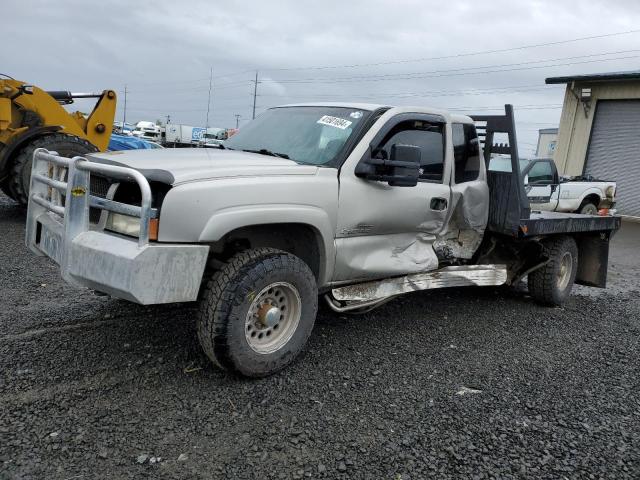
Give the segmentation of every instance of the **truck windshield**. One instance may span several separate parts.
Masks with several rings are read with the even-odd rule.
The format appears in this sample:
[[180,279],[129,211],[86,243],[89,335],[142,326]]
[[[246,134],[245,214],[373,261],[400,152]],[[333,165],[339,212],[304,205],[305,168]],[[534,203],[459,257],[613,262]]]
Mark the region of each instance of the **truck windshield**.
[[248,151],[294,160],[299,163],[318,165],[329,165],[336,159],[355,130],[372,112],[352,108],[332,107],[301,106],[299,107],[281,107],[269,109],[244,127],[226,141],[225,148]]

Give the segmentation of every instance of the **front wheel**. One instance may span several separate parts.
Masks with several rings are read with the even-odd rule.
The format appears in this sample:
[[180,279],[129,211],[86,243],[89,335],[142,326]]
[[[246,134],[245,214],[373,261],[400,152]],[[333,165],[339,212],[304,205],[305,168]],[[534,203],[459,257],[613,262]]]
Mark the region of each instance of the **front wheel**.
[[234,256],[218,271],[214,273],[204,288],[200,302],[197,324],[198,338],[207,356],[219,367],[249,377],[258,377],[270,375],[290,364],[304,348],[313,328],[318,306],[318,294],[315,278],[309,267],[298,257],[285,252],[269,248],[261,248],[242,252]]
[[536,301],[542,304],[552,306],[558,306],[564,303],[571,294],[577,271],[578,263],[578,249],[574,239],[567,236],[562,236],[542,242],[545,252],[549,259],[549,263],[529,274],[528,279],[528,285],[529,291]]

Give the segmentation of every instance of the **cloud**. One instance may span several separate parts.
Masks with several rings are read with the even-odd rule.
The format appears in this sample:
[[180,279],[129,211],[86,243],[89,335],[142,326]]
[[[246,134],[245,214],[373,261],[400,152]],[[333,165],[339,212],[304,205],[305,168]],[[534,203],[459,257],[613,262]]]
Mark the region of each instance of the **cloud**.
[[[49,89],[98,90],[112,87],[120,92],[118,115],[122,116],[124,84],[129,90],[127,119],[155,119],[169,114],[175,122],[204,125],[207,107],[209,70],[214,68],[213,123],[222,126],[235,125],[234,113],[251,118],[254,71],[260,70],[259,111],[274,104],[320,100],[359,101],[392,104],[424,104],[447,108],[498,106],[507,103],[524,106],[562,104],[562,87],[544,87],[544,77],[565,74],[634,69],[638,58],[526,69],[478,68],[640,48],[640,33],[498,53],[372,66],[317,69],[300,67],[366,64],[446,56],[475,51],[494,50],[635,29],[640,18],[640,2],[633,0],[576,2],[556,0],[505,1],[483,2],[460,0],[446,3],[411,0],[368,0],[304,2],[294,0],[256,1],[159,1],[147,4],[121,0],[99,3],[76,0],[42,1],[11,2],[3,7],[4,34],[17,47],[0,52],[0,71]],[[560,108],[517,109],[521,143],[535,143],[537,128],[558,123]],[[424,72],[469,68],[478,70],[432,76]],[[423,73],[409,78],[394,74]],[[497,87],[523,87],[502,91]],[[359,77],[341,82],[337,78]],[[383,74],[391,77],[372,81]]]

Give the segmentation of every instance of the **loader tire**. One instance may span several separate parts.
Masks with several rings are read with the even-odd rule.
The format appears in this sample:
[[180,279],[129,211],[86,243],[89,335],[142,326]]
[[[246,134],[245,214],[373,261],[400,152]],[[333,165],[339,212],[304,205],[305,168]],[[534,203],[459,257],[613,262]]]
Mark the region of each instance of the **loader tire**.
[[0,185],[0,190],[6,195],[13,200],[15,200],[14,196],[13,198],[13,193],[9,187],[9,182],[6,181],[1,184]]
[[223,369],[248,377],[261,377],[273,374],[293,362],[304,348],[314,326],[318,305],[318,293],[315,277],[306,263],[299,258],[286,252],[270,248],[257,248],[236,254],[208,280],[201,293],[197,324],[198,337],[203,350],[212,362]]
[[50,151],[55,151],[61,156],[67,157],[80,156],[90,153],[99,151],[96,147],[88,141],[75,136],[62,133],[53,133],[35,139],[29,142],[19,150],[12,163],[11,176],[8,186],[12,198],[25,206],[28,202],[28,196],[29,192],[33,153],[38,148],[44,148]]
[[528,279],[528,288],[530,293],[538,303],[549,306],[561,306],[571,294],[576,275],[578,264],[578,249],[574,239],[567,236],[561,236],[542,242],[546,254],[550,260],[547,264],[529,274]]

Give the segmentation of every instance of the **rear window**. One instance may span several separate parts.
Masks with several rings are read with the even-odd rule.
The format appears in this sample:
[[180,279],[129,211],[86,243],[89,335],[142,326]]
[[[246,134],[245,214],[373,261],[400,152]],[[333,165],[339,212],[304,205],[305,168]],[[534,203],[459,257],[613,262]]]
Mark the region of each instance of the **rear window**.
[[[508,156],[504,157],[500,156],[496,156],[491,158],[488,169],[489,171],[508,172],[512,172],[511,163],[511,158]],[[522,172],[526,166],[530,163],[531,160],[524,159],[520,159],[520,171]]]
[[475,126],[471,124],[452,124],[452,137],[454,152],[455,184],[477,180],[480,172],[480,157],[479,144]]

